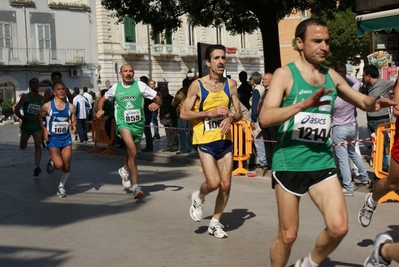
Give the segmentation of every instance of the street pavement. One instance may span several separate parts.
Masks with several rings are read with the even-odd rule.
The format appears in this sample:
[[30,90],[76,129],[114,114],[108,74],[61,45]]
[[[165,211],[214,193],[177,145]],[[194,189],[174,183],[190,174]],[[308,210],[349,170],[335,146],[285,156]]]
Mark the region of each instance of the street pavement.
[[[134,200],[130,191],[123,188],[117,171],[124,162],[124,150],[116,149],[118,156],[86,152],[94,143],[81,145],[74,141],[71,174],[66,186],[68,197],[63,199],[56,197],[56,190],[59,182],[60,172],[56,171],[49,176],[45,171],[48,153],[44,148],[41,165],[42,172],[36,180],[33,176],[33,144],[31,139],[26,151],[19,150],[18,125],[0,125],[0,266],[94,266],[98,267],[113,266],[167,267],[172,266],[228,266],[233,267],[250,266],[270,266],[269,250],[278,230],[277,210],[274,192],[271,188],[270,172],[252,179],[242,175],[233,177],[231,195],[221,221],[230,237],[220,240],[207,234],[207,227],[213,213],[216,191],[207,196],[204,208],[204,219],[200,222],[193,222],[189,215],[192,192],[197,190],[204,179],[198,158],[160,151],[166,144],[165,132],[161,129],[161,140],[154,141],[154,153],[139,153],[139,181],[145,196],[139,200]],[[380,232],[387,231],[393,235],[394,240],[399,241],[399,216],[397,203],[386,203],[379,205],[370,227],[362,228],[357,221],[357,213],[365,197],[365,190],[358,190],[353,197],[346,198],[349,216],[349,232],[338,248],[320,265],[325,267],[340,266],[362,267],[365,259],[371,251],[374,237]],[[287,266],[293,266],[296,260],[309,254],[317,235],[325,227],[321,215],[308,196],[301,199],[299,233]],[[367,137],[364,113],[359,112],[360,137]],[[362,151],[367,152],[367,141],[361,144]],[[399,266],[395,262],[391,266]]]

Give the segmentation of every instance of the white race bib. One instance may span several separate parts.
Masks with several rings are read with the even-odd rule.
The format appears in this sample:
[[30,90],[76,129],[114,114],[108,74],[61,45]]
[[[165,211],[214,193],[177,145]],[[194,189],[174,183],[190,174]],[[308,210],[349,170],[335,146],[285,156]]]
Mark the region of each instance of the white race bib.
[[294,116],[294,123],[292,135],[292,139],[301,141],[305,142],[318,143],[324,143],[328,138],[331,126],[331,116],[328,114],[313,113],[305,112],[300,112]]
[[27,109],[27,113],[35,115],[39,112],[40,109],[40,105],[35,104],[31,103],[29,103]]
[[141,113],[139,109],[134,109],[132,110],[125,110],[124,113],[124,121],[129,124],[137,122],[141,120]]
[[225,119],[227,115],[221,115],[221,116],[209,118],[204,118],[203,121],[205,127],[205,131],[210,131],[215,130],[219,128],[220,128],[220,126],[221,122]]
[[53,120],[52,125],[52,132],[56,134],[64,134],[68,131],[69,125],[69,123],[67,122],[54,122]]

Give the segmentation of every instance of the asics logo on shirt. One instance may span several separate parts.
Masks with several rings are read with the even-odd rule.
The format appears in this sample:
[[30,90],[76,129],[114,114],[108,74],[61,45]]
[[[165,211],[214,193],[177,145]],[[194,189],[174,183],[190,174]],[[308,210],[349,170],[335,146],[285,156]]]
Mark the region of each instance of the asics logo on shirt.
[[312,90],[300,89],[298,94],[300,95],[303,94],[311,94],[314,92]]
[[302,118],[301,124],[305,124],[307,123],[314,124],[325,125],[326,123],[326,119],[320,118],[314,118],[309,115],[307,116],[303,119]]

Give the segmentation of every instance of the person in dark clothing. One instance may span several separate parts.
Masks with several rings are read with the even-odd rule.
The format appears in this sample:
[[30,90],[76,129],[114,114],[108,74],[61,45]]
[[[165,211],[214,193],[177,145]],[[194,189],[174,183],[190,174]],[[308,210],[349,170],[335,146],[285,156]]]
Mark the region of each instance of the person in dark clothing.
[[252,86],[247,82],[248,77],[247,73],[245,71],[241,71],[239,74],[239,79],[241,83],[237,90],[238,90],[238,98],[243,105],[244,105],[249,111],[251,107],[250,104],[250,100],[252,96]]
[[162,97],[163,104],[160,108],[160,121],[165,127],[165,131],[167,139],[167,147],[161,151],[164,152],[174,152],[178,151],[179,145],[178,141],[177,122],[177,113],[176,108],[172,106],[172,102],[174,98],[169,92],[168,87],[164,86],[160,88],[160,93]]
[[[151,124],[152,118],[152,111],[149,110],[148,107],[153,101],[145,98],[144,101],[144,105],[145,123],[145,127],[144,132],[146,143],[145,148],[141,149],[142,152],[149,152],[153,151],[153,141],[150,124]],[[144,76],[140,76],[140,81],[141,81],[148,85],[149,81],[148,77]]]

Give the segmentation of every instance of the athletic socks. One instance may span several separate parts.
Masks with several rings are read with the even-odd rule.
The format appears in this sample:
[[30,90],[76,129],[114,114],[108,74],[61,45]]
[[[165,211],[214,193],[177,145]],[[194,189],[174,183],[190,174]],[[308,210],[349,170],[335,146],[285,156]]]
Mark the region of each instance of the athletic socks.
[[311,260],[311,255],[310,253],[308,257],[305,257],[304,262],[305,266],[308,267],[318,267],[319,265],[313,262],[312,258]]
[[64,187],[67,180],[70,174],[70,172],[64,173],[66,172],[62,172],[61,175],[59,186],[60,187]]

